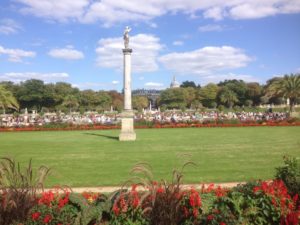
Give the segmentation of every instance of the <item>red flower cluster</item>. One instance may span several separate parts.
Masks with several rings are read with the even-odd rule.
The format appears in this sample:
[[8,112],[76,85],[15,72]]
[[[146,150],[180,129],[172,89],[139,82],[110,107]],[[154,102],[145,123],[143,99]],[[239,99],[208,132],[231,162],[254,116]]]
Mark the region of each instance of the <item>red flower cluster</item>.
[[206,187],[205,187],[204,183],[202,186],[201,193],[213,193],[217,196],[216,197],[220,198],[221,197],[226,196],[226,195],[228,191],[227,189],[223,188],[222,187],[218,185],[219,186],[215,187],[215,184],[210,184]]
[[100,195],[99,193],[85,192],[84,193],[83,191],[82,196],[91,203],[93,203]]
[[274,180],[276,181],[268,182],[261,182],[260,186],[257,186],[253,188],[253,192],[255,193],[259,193],[261,192],[265,194],[271,198],[272,205],[277,209],[280,210],[281,216],[281,225],[295,225],[299,224],[300,209],[296,209],[296,207],[298,199],[298,195],[296,195],[292,198],[288,193],[287,187],[285,185],[282,180]]
[[183,192],[180,196],[182,202],[181,205],[182,211],[185,218],[188,218],[193,217],[194,219],[198,219],[197,218],[201,209],[202,204],[200,195],[199,194],[194,188],[190,188],[192,189],[188,192],[187,191]]
[[134,210],[138,208],[140,203],[140,198],[137,190],[137,185],[132,185],[131,191],[128,193],[127,194],[121,193],[120,197],[116,200],[113,206],[113,209],[112,209],[115,215],[117,216],[121,213],[127,213],[128,210]]
[[52,204],[50,203],[54,200],[54,196],[55,197],[53,192],[51,191],[47,191],[49,192],[44,192],[42,193],[42,197],[38,200],[38,204],[43,204],[49,206]]

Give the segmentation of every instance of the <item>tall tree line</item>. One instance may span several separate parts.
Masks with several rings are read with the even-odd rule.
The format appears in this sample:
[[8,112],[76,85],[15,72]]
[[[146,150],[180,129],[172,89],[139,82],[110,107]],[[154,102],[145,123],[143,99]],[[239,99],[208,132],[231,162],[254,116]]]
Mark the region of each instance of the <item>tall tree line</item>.
[[[276,77],[269,80],[263,85],[253,82],[246,82],[242,80],[227,80],[217,83],[219,84],[209,83],[202,87],[196,84],[192,81],[184,81],[179,88],[167,89],[162,91],[155,104],[163,109],[185,109],[189,108],[198,109],[204,107],[208,108],[241,107],[248,107],[257,106],[261,104],[284,104],[289,98],[290,110],[293,111],[296,103],[300,103],[300,74],[291,74],[280,77]],[[40,80],[33,79],[17,84],[10,82],[0,82],[0,109],[13,111],[19,109],[37,110],[38,112],[57,111],[63,111],[67,112],[74,111],[80,111],[81,113],[87,111],[105,111],[110,110],[112,106],[114,110],[121,111],[123,107],[123,95],[116,91],[105,91],[83,90],[73,87],[69,83],[61,82],[46,84]],[[134,109],[141,110],[149,105],[148,99],[143,96],[133,96],[133,105]]]

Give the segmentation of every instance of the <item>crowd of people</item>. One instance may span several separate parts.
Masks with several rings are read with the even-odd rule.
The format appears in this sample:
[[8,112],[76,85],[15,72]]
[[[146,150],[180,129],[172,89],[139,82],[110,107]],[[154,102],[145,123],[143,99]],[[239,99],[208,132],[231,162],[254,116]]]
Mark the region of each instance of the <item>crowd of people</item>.
[[[192,111],[187,112],[177,111],[168,111],[164,112],[156,111],[146,111],[139,113],[135,113],[134,117],[135,121],[145,121],[159,123],[182,123],[195,122],[202,123],[206,121],[229,120],[237,120],[241,122],[252,121],[282,121],[288,118],[289,114],[284,112],[273,112],[269,111],[265,112],[230,112],[226,113],[224,112],[210,111],[206,112]],[[104,113],[91,112],[82,115],[78,113],[65,114],[63,113],[47,113],[42,115],[35,113],[27,113],[16,116],[7,114],[5,115],[0,115],[0,126],[5,127],[16,127],[39,126],[52,123],[59,124],[85,125],[98,124],[109,125],[118,124],[121,120],[121,114],[116,112]]]

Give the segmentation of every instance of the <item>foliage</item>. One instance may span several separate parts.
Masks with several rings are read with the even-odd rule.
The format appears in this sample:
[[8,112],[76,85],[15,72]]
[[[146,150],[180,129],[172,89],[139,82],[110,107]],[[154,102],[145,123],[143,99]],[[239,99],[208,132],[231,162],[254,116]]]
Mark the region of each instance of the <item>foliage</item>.
[[141,112],[143,109],[148,107],[149,103],[148,99],[146,98],[148,97],[142,96],[133,96],[132,101],[132,106],[135,110],[136,109]]
[[292,74],[290,75],[286,75],[282,78],[283,77],[278,77],[274,78],[268,82],[266,89],[266,92],[267,96],[274,97],[272,96],[280,97],[289,98],[290,102],[290,111],[294,111],[294,107],[298,98],[300,97],[300,74]]
[[[201,208],[201,199],[199,193],[193,188],[189,191],[183,191],[180,186],[182,184],[183,172],[184,168],[188,165],[193,163],[188,162],[183,165],[182,170],[174,170],[171,183],[165,180],[159,182],[153,181],[153,177],[150,166],[146,164],[137,164],[132,171],[136,176],[133,177],[139,180],[139,184],[148,190],[146,194],[141,197],[139,201],[132,201],[141,204],[144,216],[150,225],[159,225],[168,224],[172,225],[183,224],[187,225],[196,223],[202,211]],[[141,176],[137,175],[141,174]]]
[[219,96],[220,100],[220,102],[225,104],[230,108],[232,108],[233,105],[239,101],[236,93],[228,88],[226,85],[220,92]]
[[211,104],[214,102],[216,102],[216,100],[218,92],[219,89],[217,85],[212,83],[209,83],[198,91],[199,98],[203,105],[203,106],[207,107],[211,107]]
[[187,101],[187,91],[183,88],[174,88],[172,89],[167,89],[161,92],[159,105],[164,105],[168,108],[171,109],[175,108],[179,109],[183,109],[188,106],[187,105],[186,99]]
[[296,207],[297,196],[293,199],[287,192],[287,190],[283,182],[279,180],[269,182],[250,183],[239,187],[228,192],[227,195],[218,198],[213,204],[210,211],[203,220],[204,224],[230,224],[234,225],[239,224],[251,224],[264,225],[273,224],[296,225],[299,223],[298,216],[299,212]]
[[185,88],[189,87],[194,88],[196,88],[197,87],[194,81],[187,81],[189,80],[182,82],[182,85],[181,83],[180,87]]
[[275,174],[276,179],[282,179],[285,184],[286,185],[290,195],[293,196],[297,194],[300,196],[300,164],[295,158],[287,157],[289,156],[285,156],[283,157],[284,163],[284,165],[277,168],[276,169],[276,176]]
[[19,109],[19,104],[11,92],[8,90],[2,85],[0,85],[0,108],[4,109],[4,110],[8,108],[15,109],[15,110]]
[[49,169],[43,166],[40,167],[36,175],[34,175],[32,167],[31,159],[26,169],[22,170],[20,164],[9,158],[2,158],[0,164],[0,193],[1,191],[0,199],[1,203],[0,212],[0,225],[7,225],[12,223],[15,221],[24,221],[27,217],[29,212],[36,202],[36,193],[38,188],[42,188],[45,180],[49,172]]

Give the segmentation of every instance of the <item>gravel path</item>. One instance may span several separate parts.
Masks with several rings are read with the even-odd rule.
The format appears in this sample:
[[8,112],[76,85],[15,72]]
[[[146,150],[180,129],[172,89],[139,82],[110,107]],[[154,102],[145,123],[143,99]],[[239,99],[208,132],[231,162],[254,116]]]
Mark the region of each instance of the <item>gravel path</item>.
[[[108,193],[116,191],[122,188],[119,186],[106,186],[104,187],[77,187],[71,188],[72,191],[76,193],[90,192],[101,193]],[[220,186],[224,188],[231,188],[236,186],[239,184],[243,184],[246,182],[233,182],[229,183],[214,183],[214,187]],[[207,183],[207,184],[185,184],[180,186],[184,189],[188,189],[192,187],[193,187],[196,189],[201,189],[203,186],[204,185],[204,187],[208,187],[211,183]],[[141,187],[137,188],[137,189],[141,191],[145,190],[145,189]],[[46,191],[51,189],[45,189]],[[126,188],[131,188],[129,187],[128,187]]]

